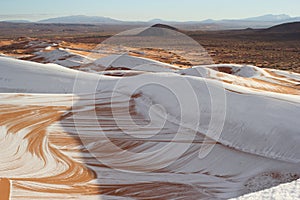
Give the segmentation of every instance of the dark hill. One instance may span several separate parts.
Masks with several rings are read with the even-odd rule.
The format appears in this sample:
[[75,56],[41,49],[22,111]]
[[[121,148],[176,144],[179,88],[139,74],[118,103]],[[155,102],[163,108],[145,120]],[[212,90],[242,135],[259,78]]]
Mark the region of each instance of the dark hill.
[[180,31],[176,28],[168,25],[162,24],[156,24],[152,26],[139,33],[138,36],[165,36],[176,35],[176,32]]
[[266,30],[266,31],[271,32],[290,32],[288,33],[295,32],[299,32],[300,34],[300,22],[293,22],[291,23],[287,23],[274,26],[267,29]]
[[151,27],[158,28],[163,28],[171,30],[178,31],[178,29],[174,27],[168,25],[162,24],[154,24],[156,25],[152,25]]

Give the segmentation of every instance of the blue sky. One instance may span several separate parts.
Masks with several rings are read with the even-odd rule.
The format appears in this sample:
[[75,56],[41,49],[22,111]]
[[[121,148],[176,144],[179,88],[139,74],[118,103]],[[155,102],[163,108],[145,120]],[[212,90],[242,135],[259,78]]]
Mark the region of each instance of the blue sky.
[[267,14],[287,14],[293,16],[300,16],[300,0],[0,0],[0,20],[15,19],[21,19],[36,20],[59,16],[77,15],[103,16],[125,20],[149,20],[154,18],[158,18],[168,20],[187,21],[191,20],[216,19],[226,19],[243,18]]

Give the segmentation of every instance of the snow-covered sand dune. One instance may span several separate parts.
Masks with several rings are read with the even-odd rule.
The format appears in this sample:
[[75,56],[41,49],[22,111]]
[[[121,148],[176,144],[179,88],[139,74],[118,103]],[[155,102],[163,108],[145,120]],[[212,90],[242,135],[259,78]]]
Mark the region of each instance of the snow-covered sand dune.
[[52,63],[59,64],[59,65],[67,67],[72,68],[78,67],[84,64],[89,60],[87,57],[67,51],[66,49],[60,48],[53,50],[47,50],[48,47],[43,51],[36,52],[34,56],[30,57],[30,60],[33,61],[37,61],[43,63]]
[[[300,134],[298,126],[298,118],[300,114],[299,75],[279,71],[259,69],[253,66],[225,65],[198,66],[190,69],[181,70],[158,62],[120,55],[117,60],[112,57],[96,61],[95,65],[109,63],[100,75],[72,70],[53,64],[41,64],[0,57],[0,143],[2,147],[0,153],[2,161],[0,165],[0,187],[6,185],[12,199],[59,199],[63,198],[80,199],[228,199],[296,180],[300,177]],[[140,62],[143,66],[129,66]],[[116,70],[110,66],[116,66]]]

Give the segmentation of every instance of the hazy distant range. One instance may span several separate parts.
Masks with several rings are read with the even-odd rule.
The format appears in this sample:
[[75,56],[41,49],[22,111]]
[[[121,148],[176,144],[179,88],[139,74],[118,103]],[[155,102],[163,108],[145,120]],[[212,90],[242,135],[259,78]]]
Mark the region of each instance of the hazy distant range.
[[159,23],[166,24],[189,30],[195,29],[210,30],[221,30],[232,29],[255,28],[266,28],[283,23],[294,22],[300,21],[300,17],[291,17],[285,14],[277,15],[270,14],[266,15],[255,17],[240,19],[229,19],[217,20],[209,19],[201,21],[189,21],[183,22],[171,21],[167,21],[159,19],[155,19],[148,21],[123,21],[110,18],[106,17],[93,16],[77,15],[61,17],[53,18],[46,19],[34,22],[23,20],[12,20],[6,22],[25,23],[45,23],[68,24],[101,24],[124,25],[135,25],[144,26],[151,25]]

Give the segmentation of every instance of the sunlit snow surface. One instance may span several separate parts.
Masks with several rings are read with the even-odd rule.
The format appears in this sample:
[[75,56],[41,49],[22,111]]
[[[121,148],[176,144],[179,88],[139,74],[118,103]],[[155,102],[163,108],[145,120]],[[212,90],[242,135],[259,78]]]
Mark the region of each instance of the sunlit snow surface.
[[[300,100],[299,93],[300,75],[283,71],[262,69],[253,66],[231,65],[205,65],[182,70],[177,67],[152,60],[122,55],[116,55],[97,60],[84,68],[90,67],[94,73],[77,71],[55,64],[41,64],[4,57],[0,57],[0,152],[1,160],[0,167],[1,187],[7,181],[11,184],[10,195],[12,199],[185,199],[226,199],[247,195],[238,199],[299,199],[299,184],[293,181],[300,177],[300,135],[299,130]],[[292,182],[286,185],[278,184]]]
[[283,184],[273,188],[261,191],[243,196],[244,197],[235,198],[235,200],[262,200],[266,199],[275,200],[283,200],[281,199],[291,200],[300,199],[300,192],[299,194],[300,188],[300,182],[298,181],[294,181],[294,182]]

